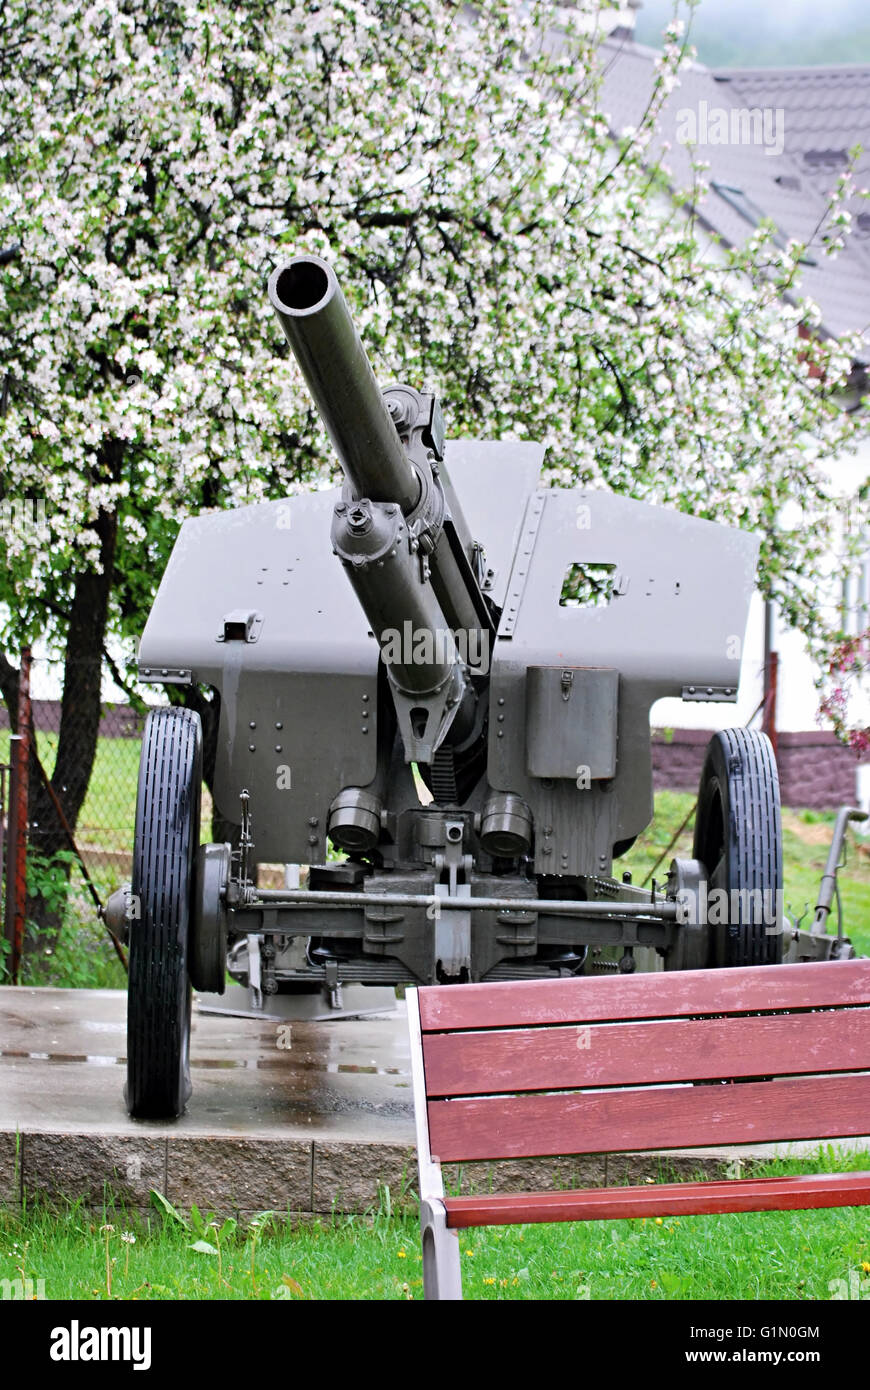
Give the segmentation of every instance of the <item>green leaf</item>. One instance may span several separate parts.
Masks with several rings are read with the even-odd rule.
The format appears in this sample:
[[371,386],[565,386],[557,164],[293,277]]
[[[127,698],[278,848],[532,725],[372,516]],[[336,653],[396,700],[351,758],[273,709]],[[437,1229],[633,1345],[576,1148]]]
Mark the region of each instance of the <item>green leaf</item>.
[[204,1240],[198,1240],[187,1247],[198,1253],[202,1253],[216,1256],[220,1253],[217,1248]]
[[678,1296],[684,1292],[688,1287],[690,1282],[687,1277],[678,1275],[664,1270],[660,1275],[660,1280],[662,1287],[666,1293],[672,1296]]
[[152,1188],[150,1195],[153,1203],[163,1215],[181,1226],[185,1229],[189,1229],[189,1223],[163,1195]]

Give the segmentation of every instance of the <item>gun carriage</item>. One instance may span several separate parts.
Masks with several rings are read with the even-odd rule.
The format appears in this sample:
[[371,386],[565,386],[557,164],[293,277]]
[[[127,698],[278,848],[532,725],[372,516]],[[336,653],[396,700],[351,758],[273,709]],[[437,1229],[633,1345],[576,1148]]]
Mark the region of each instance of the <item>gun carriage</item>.
[[[750,965],[851,954],[848,941],[821,932],[797,933],[784,927],[778,783],[770,744],[756,732],[733,728],[713,737],[704,766],[691,860],[673,859],[666,880],[643,889],[612,869],[653,817],[649,709],[659,697],[734,702],[758,544],[750,534],[601,491],[541,486],[542,446],[446,439],[436,396],[401,383],[379,389],[331,266],[303,255],[272,273],[267,291],[342,464],[344,486],[189,519],[183,524],[140,643],[141,680],[212,685],[221,698],[213,795],[223,817],[238,827],[235,843],[200,844],[202,735],[197,715],[175,706],[152,711],[146,724],[139,782],[132,892],[113,898],[109,911],[130,936],[128,1106],[139,1117],[179,1115],[189,1095],[190,987],[222,993],[227,976],[249,986],[254,1000],[310,984],[475,982],[615,971]],[[256,885],[258,863],[307,865],[305,887],[269,890]]]

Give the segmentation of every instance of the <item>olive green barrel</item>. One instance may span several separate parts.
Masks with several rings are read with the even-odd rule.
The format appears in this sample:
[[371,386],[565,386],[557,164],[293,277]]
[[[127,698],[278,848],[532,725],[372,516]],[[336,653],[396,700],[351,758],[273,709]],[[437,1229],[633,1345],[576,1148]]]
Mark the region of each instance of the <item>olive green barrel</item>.
[[268,283],[269,297],[335,448],[348,483],[357,498],[397,503],[406,515],[416,506],[420,495],[420,481],[401,442],[331,266],[317,256],[298,256],[273,271]]

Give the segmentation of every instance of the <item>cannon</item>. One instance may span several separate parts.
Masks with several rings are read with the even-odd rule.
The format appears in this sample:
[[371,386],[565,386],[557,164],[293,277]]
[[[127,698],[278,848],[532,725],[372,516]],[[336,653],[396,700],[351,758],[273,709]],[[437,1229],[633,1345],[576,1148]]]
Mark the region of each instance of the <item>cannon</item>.
[[[848,941],[784,927],[779,791],[770,743],[758,732],[738,727],[714,735],[703,766],[692,858],[673,858],[661,880],[642,887],[613,868],[653,818],[649,707],[660,697],[735,702],[758,546],[751,534],[596,489],[542,486],[543,448],[534,443],[448,439],[435,394],[404,383],[379,388],[330,264],[305,254],[274,270],[267,292],[341,463],[344,486],[190,518],[182,526],[139,645],[139,676],[145,682],[210,685],[220,698],[212,797],[235,834],[225,843],[200,843],[202,732],[197,714],[174,703],[151,711],[145,727],[138,790],[132,885],[109,905],[130,943],[127,1103],[135,1117],[177,1116],[188,1101],[191,988],[221,994],[227,977],[247,986],[254,1010],[276,995],[313,987],[335,995],[342,985],[522,980],[553,976],[770,963],[851,953]],[[301,865],[299,887],[261,886],[263,865]]]

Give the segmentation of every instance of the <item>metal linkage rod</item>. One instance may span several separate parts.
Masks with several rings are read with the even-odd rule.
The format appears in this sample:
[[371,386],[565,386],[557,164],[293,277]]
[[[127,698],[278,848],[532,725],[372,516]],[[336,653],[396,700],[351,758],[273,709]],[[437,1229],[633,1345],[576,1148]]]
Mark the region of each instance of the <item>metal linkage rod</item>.
[[678,905],[674,902],[634,902],[522,899],[490,897],[452,898],[425,894],[401,893],[381,893],[275,890],[256,889],[251,899],[239,905],[246,907],[268,906],[299,907],[324,906],[343,908],[390,906],[409,906],[427,907],[437,904],[440,911],[459,910],[534,912],[545,914],[589,916],[623,919],[639,917],[650,917],[660,920],[678,920]]

